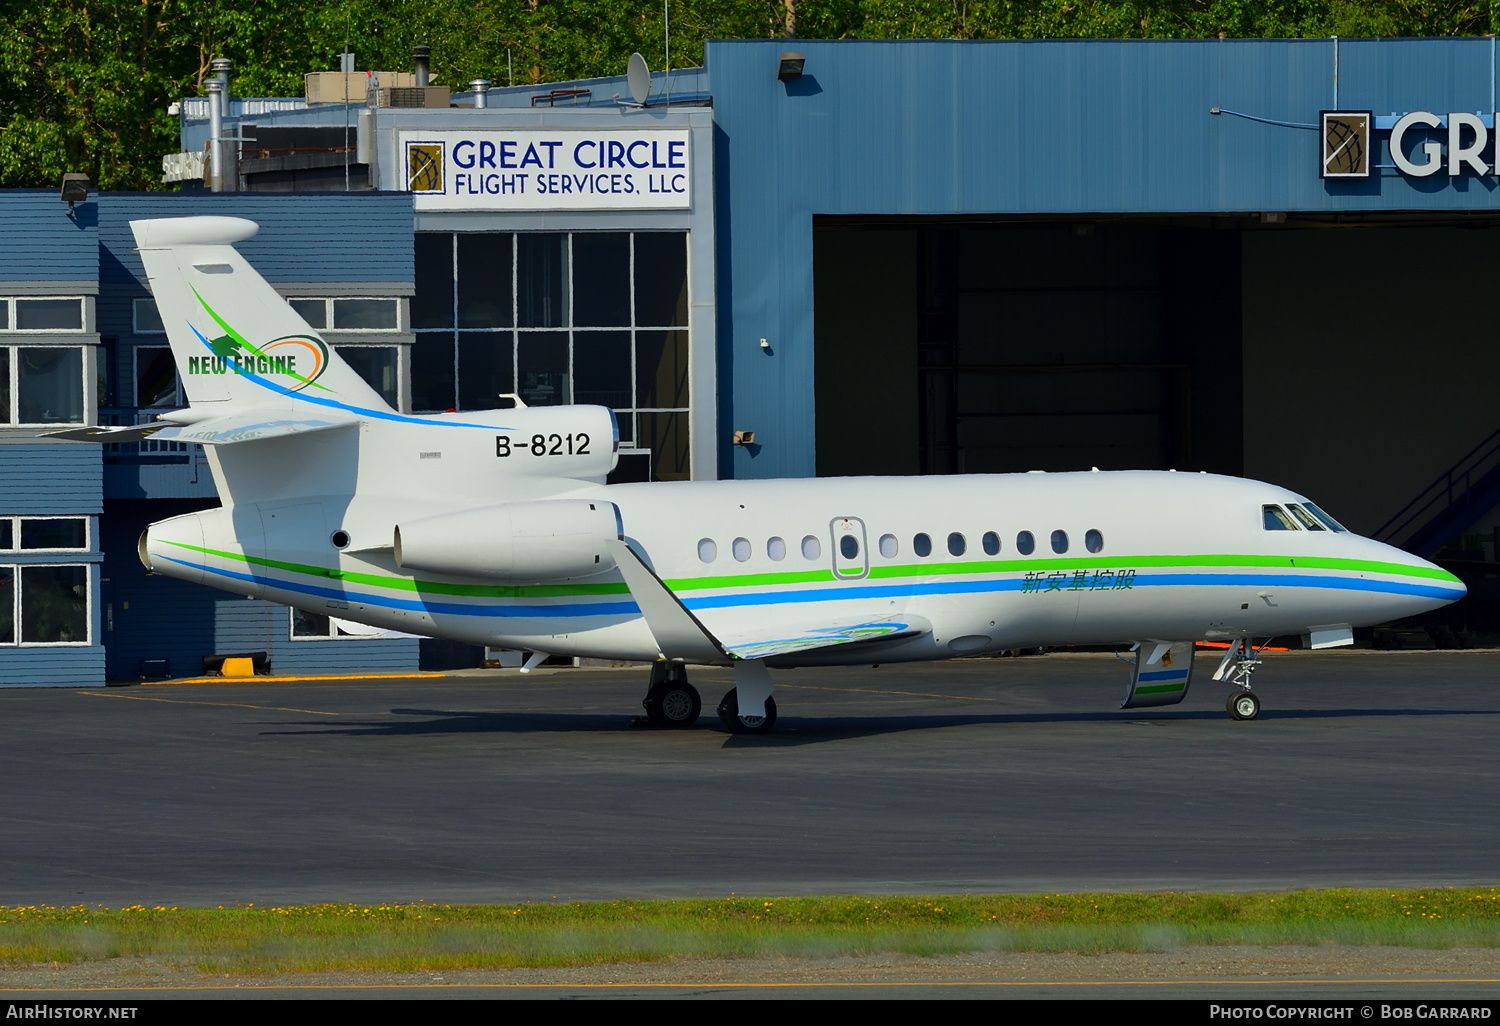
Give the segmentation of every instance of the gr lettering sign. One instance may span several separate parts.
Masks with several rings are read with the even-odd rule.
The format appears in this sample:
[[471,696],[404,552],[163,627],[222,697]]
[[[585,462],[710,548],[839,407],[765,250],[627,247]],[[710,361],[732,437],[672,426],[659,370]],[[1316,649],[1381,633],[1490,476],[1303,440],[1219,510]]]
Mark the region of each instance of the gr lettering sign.
[[588,131],[498,130],[401,134],[400,145],[407,189],[413,193],[417,211],[499,210],[510,211],[688,209],[691,205],[690,133],[686,130],[617,129]]
[[[1321,178],[1369,178],[1373,168],[1392,167],[1407,177],[1420,178],[1442,173],[1455,178],[1467,173],[1482,175],[1500,172],[1500,161],[1495,144],[1496,115],[1489,113],[1450,112],[1444,115],[1423,111],[1377,116],[1368,111],[1324,111],[1321,115]],[[1388,133],[1387,148],[1390,163],[1377,163],[1376,134]]]

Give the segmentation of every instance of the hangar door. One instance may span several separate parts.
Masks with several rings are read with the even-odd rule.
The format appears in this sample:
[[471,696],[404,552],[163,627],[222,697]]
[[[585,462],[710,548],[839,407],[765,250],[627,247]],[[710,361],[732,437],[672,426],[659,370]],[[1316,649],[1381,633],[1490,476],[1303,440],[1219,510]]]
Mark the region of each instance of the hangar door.
[[1040,222],[956,225],[891,220],[853,223],[829,217],[815,225],[816,383],[818,474],[1011,472],[1101,469],[1240,469],[1239,232],[1133,223]]

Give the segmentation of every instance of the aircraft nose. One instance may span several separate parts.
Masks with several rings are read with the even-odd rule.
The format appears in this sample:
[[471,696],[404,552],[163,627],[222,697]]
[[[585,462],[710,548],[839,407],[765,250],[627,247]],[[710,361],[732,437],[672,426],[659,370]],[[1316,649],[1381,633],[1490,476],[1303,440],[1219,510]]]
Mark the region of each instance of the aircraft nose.
[[1413,607],[1412,614],[1438,608],[1464,598],[1467,593],[1467,586],[1455,575],[1430,561],[1405,551],[1386,546],[1391,561],[1406,569],[1402,575],[1408,583],[1407,593],[1411,596]]

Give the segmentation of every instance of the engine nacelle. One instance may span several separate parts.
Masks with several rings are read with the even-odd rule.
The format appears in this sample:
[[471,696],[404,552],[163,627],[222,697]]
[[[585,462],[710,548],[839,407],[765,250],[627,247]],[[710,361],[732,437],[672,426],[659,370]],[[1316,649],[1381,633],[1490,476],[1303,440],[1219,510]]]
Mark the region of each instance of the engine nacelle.
[[403,568],[457,576],[482,576],[521,581],[572,579],[592,576],[612,569],[616,564],[605,543],[621,537],[624,531],[617,508],[611,502],[578,499],[520,502],[438,515],[400,524],[395,528],[394,547],[396,563]]

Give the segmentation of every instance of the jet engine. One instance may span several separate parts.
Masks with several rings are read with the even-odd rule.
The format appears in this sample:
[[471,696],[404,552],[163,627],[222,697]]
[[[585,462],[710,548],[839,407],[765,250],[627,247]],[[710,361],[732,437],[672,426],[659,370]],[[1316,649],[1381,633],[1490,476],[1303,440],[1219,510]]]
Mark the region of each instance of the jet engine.
[[459,576],[481,576],[520,581],[575,579],[606,572],[616,565],[605,543],[624,534],[618,510],[611,502],[578,499],[519,502],[438,515],[400,524],[395,528],[394,551],[397,564],[405,569]]

